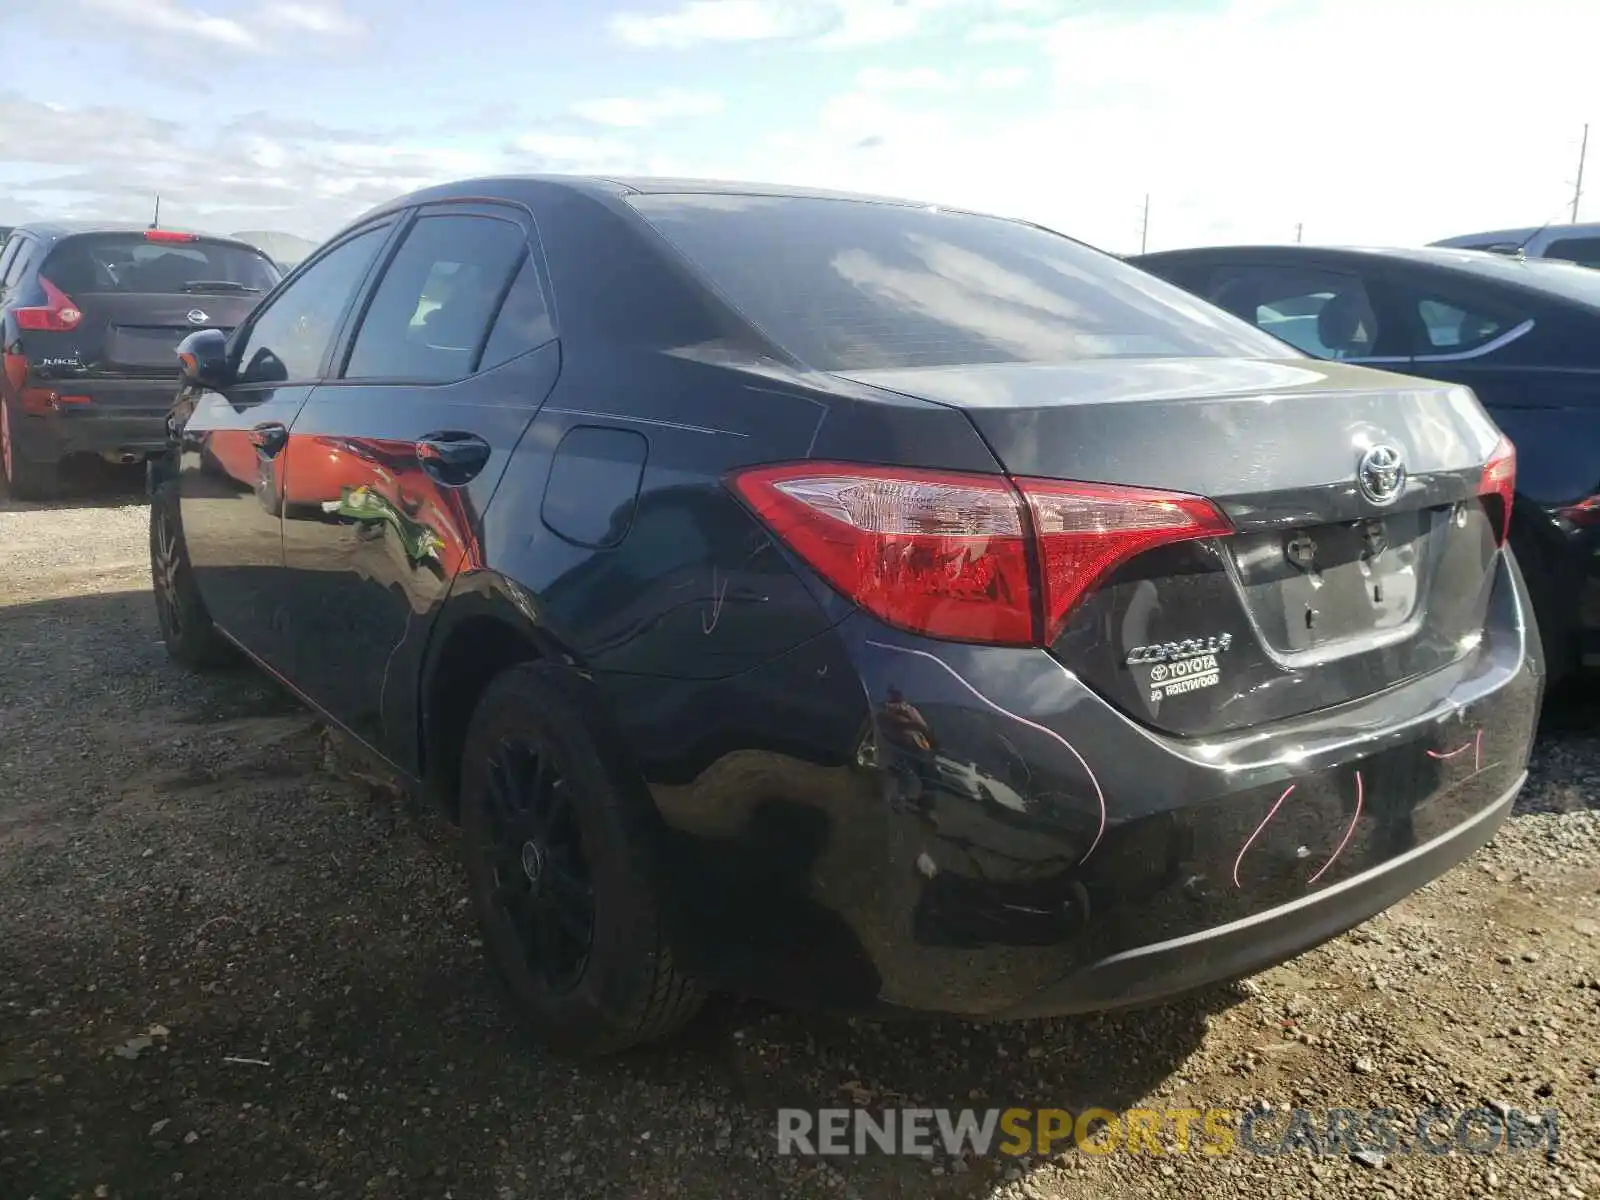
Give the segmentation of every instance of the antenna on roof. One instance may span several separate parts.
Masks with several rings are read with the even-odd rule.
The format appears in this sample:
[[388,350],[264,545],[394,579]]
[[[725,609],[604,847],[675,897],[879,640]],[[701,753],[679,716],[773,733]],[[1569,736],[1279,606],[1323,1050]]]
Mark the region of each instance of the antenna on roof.
[[155,197],[153,218],[150,224],[149,228],[153,230],[159,228],[160,202],[160,197],[157,193]]
[[1574,224],[1578,223],[1579,213],[1579,208],[1583,193],[1583,182],[1589,125],[1585,122],[1580,150],[1574,196],[1572,200],[1571,219]]

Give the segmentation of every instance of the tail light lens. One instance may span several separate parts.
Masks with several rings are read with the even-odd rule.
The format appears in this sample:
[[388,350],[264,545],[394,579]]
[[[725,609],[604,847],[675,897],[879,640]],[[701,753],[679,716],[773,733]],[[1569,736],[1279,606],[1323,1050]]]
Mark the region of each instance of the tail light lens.
[[1503,545],[1509,537],[1516,476],[1516,450],[1508,438],[1502,436],[1483,470],[1478,494],[1489,504],[1491,518],[1496,521],[1499,544]]
[[1054,641],[1072,610],[1090,589],[1119,565],[1156,546],[1231,533],[1231,524],[1208,499],[1150,490],[1032,479],[1017,482],[1031,507],[1041,563],[1046,644]]
[[184,243],[198,240],[198,235],[191,233],[174,230],[152,229],[144,232],[144,239],[149,242],[168,243]]
[[1559,515],[1576,525],[1587,527],[1600,525],[1600,494],[1596,494],[1572,505],[1567,506],[1559,510]]
[[891,625],[939,638],[1002,645],[1050,644],[1079,600],[1120,563],[1158,544],[1229,533],[1231,526],[1208,500],[1148,490],[850,464],[801,463],[757,468],[735,474],[729,485],[778,537],[847,598]]
[[39,283],[45,294],[46,302],[44,306],[19,308],[14,311],[20,330],[51,332],[69,332],[76,328],[82,319],[81,312],[70,298],[45,277],[39,276]]

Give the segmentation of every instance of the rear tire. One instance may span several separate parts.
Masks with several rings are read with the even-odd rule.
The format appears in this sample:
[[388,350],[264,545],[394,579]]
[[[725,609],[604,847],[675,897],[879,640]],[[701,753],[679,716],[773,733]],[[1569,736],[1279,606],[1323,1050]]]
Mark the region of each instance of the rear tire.
[[213,669],[238,664],[239,653],[217,630],[195,584],[182,529],[176,493],[170,484],[160,486],[152,497],[150,509],[150,542],[152,585],[163,641],[171,659],[191,670]]
[[3,473],[8,493],[14,499],[30,501],[43,501],[53,499],[59,494],[59,462],[34,460],[23,457],[12,436],[13,421],[10,406],[0,399],[0,469]]
[[585,1057],[607,1054],[670,1035],[692,1018],[704,1001],[700,987],[677,968],[663,933],[660,911],[644,859],[645,822],[638,793],[610,754],[604,753],[585,714],[589,711],[575,681],[556,663],[529,663],[510,668],[492,682],[474,712],[464,746],[460,787],[461,824],[471,892],[483,930],[486,952],[533,1031],[558,1054]]

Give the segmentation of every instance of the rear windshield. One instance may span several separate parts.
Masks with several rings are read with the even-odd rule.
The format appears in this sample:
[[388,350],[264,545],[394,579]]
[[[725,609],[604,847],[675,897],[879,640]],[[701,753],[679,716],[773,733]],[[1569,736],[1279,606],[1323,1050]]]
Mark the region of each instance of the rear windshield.
[[682,253],[748,320],[797,359],[818,369],[836,371],[1132,357],[1283,357],[1293,353],[1280,342],[1182,290],[1121,261],[1055,234],[1016,222],[928,208],[847,200],[708,194],[649,194],[629,197],[629,203]]
[[265,292],[275,285],[280,275],[269,259],[257,251],[234,244],[201,240],[184,242],[150,241],[140,233],[79,235],[59,241],[39,271],[67,295],[102,293],[142,293]]

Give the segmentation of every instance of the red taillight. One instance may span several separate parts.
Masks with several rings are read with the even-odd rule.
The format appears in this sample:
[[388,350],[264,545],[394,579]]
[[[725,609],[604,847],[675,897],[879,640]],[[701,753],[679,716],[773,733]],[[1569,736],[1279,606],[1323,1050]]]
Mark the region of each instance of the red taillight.
[[1600,493],[1581,500],[1575,504],[1569,505],[1558,510],[1559,515],[1573,524],[1586,527],[1600,524]]
[[82,314],[70,297],[41,275],[38,281],[46,296],[46,305],[37,307],[25,307],[14,310],[20,330],[50,332],[69,332],[76,328],[81,320]]
[[1099,581],[1124,562],[1156,546],[1229,534],[1232,526],[1209,499],[1151,490],[1025,478],[1017,482],[1031,507],[1039,548],[1044,593],[1045,643],[1053,642],[1080,599]]
[[1482,471],[1479,494],[1484,500],[1492,502],[1490,516],[1496,523],[1499,544],[1505,544],[1510,532],[1516,473],[1516,459],[1515,448],[1508,438],[1503,435]]
[[891,625],[932,636],[960,641],[1010,645],[1049,644],[1077,602],[1115,566],[1158,544],[1228,533],[1231,527],[1208,500],[1162,492],[1034,479],[1013,482],[1003,477],[836,463],[801,463],[757,468],[735,474],[730,486],[790,548],[849,599]]
[[144,232],[144,239],[151,242],[190,242],[198,240],[198,235],[191,233],[173,230],[153,229]]

